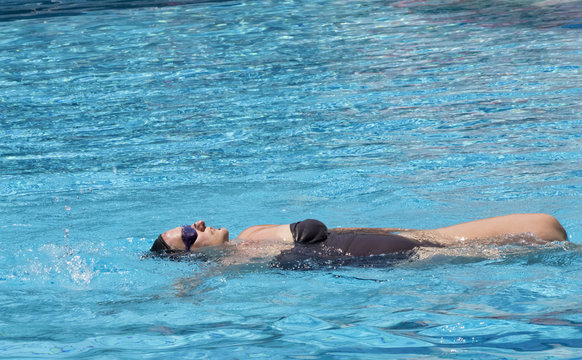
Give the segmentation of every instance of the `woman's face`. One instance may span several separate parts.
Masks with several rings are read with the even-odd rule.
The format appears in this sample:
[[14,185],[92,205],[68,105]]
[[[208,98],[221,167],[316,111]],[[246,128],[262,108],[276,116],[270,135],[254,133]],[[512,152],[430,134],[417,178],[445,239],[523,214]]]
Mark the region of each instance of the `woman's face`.
[[[215,246],[221,245],[228,241],[229,237],[229,233],[227,229],[223,228],[219,228],[207,227],[203,220],[200,220],[190,226],[197,231],[197,237],[195,242],[190,248],[191,251],[202,247]],[[167,231],[162,235],[167,244],[173,249],[182,250],[187,250],[182,240],[182,227],[177,227]]]

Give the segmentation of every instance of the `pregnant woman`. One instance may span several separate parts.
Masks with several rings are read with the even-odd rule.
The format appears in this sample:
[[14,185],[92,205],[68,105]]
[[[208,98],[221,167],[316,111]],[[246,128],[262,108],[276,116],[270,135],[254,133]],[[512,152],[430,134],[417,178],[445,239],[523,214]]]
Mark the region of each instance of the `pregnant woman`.
[[495,244],[499,245],[512,243],[529,244],[540,244],[553,241],[567,241],[567,236],[563,227],[553,216],[546,214],[514,214],[478,220],[430,230],[419,230],[395,228],[338,228],[328,229],[325,224],[317,220],[309,219],[290,224],[278,225],[257,225],[246,228],[234,241],[229,241],[228,229],[208,227],[202,219],[193,224],[174,228],[161,234],[153,244],[151,251],[160,254],[172,254],[182,252],[191,252],[210,247],[229,247],[232,251],[230,256],[232,262],[239,263],[255,258],[268,258],[289,254],[296,250],[308,250],[313,257],[330,258],[341,256],[362,257],[366,256],[402,253],[421,248],[436,248],[462,246],[470,244]]

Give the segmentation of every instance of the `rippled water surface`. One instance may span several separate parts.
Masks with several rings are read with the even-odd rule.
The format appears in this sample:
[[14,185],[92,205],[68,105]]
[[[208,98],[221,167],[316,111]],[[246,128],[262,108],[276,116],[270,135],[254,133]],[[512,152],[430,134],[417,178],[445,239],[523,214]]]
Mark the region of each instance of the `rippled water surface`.
[[[1,358],[389,358],[578,358],[582,347],[581,217],[582,169],[582,3],[578,1],[227,1],[7,1],[0,5],[0,353]],[[276,269],[265,263],[223,268],[205,256],[174,261],[141,257],[162,230],[203,218],[210,224],[228,227],[233,236],[252,224],[293,222],[308,217],[321,219],[330,226],[389,226],[429,228],[513,212],[548,212],[565,224],[571,243],[537,247],[473,248],[410,261],[387,261],[384,267],[322,265],[307,271]]]

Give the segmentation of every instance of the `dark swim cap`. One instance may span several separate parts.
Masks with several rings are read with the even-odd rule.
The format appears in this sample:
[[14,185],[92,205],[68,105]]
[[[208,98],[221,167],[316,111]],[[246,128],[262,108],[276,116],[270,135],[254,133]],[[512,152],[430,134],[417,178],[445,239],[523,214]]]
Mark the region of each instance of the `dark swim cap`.
[[[198,234],[195,229],[188,225],[184,225],[181,230],[182,234],[182,240],[184,244],[187,252],[190,248],[194,244],[197,239]],[[165,241],[160,234],[152,246],[150,250],[152,252],[158,252],[181,251],[176,249],[172,249]]]
[[153,244],[150,250],[152,252],[158,252],[167,251],[171,250],[170,246],[165,242],[161,234],[158,237]]

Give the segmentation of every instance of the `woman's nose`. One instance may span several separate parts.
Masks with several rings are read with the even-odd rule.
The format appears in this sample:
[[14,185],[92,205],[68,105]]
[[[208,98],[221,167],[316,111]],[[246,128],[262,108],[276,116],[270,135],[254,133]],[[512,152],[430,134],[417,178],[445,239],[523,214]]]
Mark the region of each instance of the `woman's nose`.
[[195,228],[200,231],[204,231],[206,227],[205,222],[203,220],[199,220],[192,226]]

